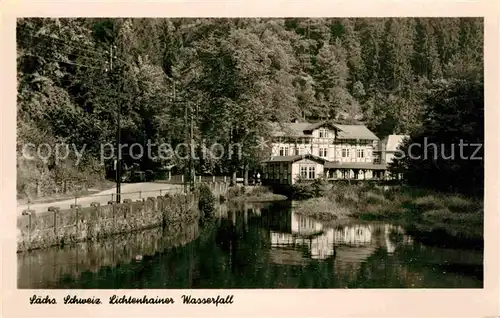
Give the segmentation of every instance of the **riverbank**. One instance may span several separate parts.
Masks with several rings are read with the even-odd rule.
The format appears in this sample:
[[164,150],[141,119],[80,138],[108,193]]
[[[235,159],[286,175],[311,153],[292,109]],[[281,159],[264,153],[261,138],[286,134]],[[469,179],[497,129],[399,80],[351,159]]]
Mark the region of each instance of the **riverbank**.
[[238,187],[233,187],[228,190],[226,199],[229,201],[242,202],[266,202],[279,201],[288,200],[287,196],[279,194],[273,193],[272,190],[264,186],[236,186]]
[[129,199],[125,203],[102,205],[98,203],[83,208],[76,206],[68,210],[61,210],[57,208],[51,208],[48,212],[37,213],[32,211],[17,217],[17,252],[23,252],[55,246],[62,246],[90,240],[94,241],[119,234],[129,233],[146,229],[181,223],[189,223],[199,219],[200,215],[198,207],[199,193],[195,191],[187,194],[180,194],[152,197],[134,202]]
[[325,187],[321,192],[320,196],[302,201],[296,204],[297,212],[314,218],[321,221],[331,221],[348,217],[365,221],[380,220],[398,222],[404,225],[410,224],[415,227],[426,229],[441,230],[453,236],[483,238],[483,205],[481,201],[468,198],[458,194],[440,193],[434,191],[404,187],[378,187],[374,185],[335,185]]

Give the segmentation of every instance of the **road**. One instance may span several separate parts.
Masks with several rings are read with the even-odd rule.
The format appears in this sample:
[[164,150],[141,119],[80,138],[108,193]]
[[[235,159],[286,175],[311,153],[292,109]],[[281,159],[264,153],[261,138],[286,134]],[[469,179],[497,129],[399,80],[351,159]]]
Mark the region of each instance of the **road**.
[[[121,200],[128,199],[137,200],[143,198],[152,197],[156,197],[160,195],[164,195],[167,191],[171,193],[181,192],[183,189],[182,185],[146,182],[144,183],[139,183],[121,184]],[[76,199],[78,205],[79,204],[83,207],[88,207],[93,202],[97,202],[102,205],[106,204],[111,200],[116,200],[116,187],[97,193]],[[62,210],[69,209],[71,204],[75,204],[75,199],[66,199],[64,200],[48,203],[29,204],[29,209],[33,210],[38,213],[47,211],[48,207],[55,206],[53,207],[58,207]],[[18,214],[21,214],[23,210],[28,209],[28,205],[21,205],[17,207]]]

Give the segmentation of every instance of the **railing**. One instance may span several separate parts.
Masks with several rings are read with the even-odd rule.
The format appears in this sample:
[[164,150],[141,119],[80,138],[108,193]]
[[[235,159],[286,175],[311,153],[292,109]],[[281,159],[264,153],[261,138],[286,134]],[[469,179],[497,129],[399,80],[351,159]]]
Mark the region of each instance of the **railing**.
[[[228,176],[196,176],[195,178],[195,182],[199,183],[200,182],[230,182],[231,178]],[[176,184],[180,184],[184,183],[185,177],[184,175],[173,175],[164,180],[157,180],[160,182]]]
[[[40,211],[52,206],[61,208],[62,209],[69,208],[73,205],[82,207],[89,206],[94,202],[101,204],[110,204],[116,202],[116,192],[105,194],[86,194],[69,196],[65,196],[49,202],[45,201],[34,202],[28,201],[26,205],[18,206],[18,209],[35,210]],[[153,197],[162,196],[168,193],[172,194],[184,192],[184,187],[182,186],[184,182],[184,175],[174,175],[165,180],[157,180],[156,183],[163,183],[175,185],[174,187],[152,190],[129,192],[122,192],[120,195],[121,201],[128,199],[132,201],[142,200],[148,197]],[[222,184],[230,183],[231,178],[228,176],[196,176],[196,180],[195,183],[218,183],[222,185],[212,187],[212,190],[220,192],[227,190],[227,184],[223,188]]]
[[[63,199],[53,202],[40,202],[40,203],[28,201],[27,210],[35,209],[38,205],[45,206],[53,206],[63,208],[68,204],[67,208],[71,208],[72,205],[80,205],[81,207],[90,206],[94,202],[101,204],[110,204],[116,202],[116,193],[110,193],[108,194],[97,194],[91,195],[67,197]],[[153,190],[129,192],[124,192],[120,193],[121,201],[122,202],[127,199],[134,201],[143,200],[152,197],[162,196],[168,193],[169,194],[183,193],[184,189],[181,187],[165,188]],[[70,200],[74,202],[68,203],[66,202]]]

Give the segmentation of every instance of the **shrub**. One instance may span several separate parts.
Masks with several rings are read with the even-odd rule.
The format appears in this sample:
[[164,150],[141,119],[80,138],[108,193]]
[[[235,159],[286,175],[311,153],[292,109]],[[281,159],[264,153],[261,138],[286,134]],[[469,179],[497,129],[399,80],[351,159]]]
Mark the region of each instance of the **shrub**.
[[309,199],[315,197],[315,193],[313,188],[311,184],[310,183],[306,183],[300,182],[301,183],[297,183],[292,186],[292,198],[298,200],[304,200]]
[[229,200],[230,200],[241,195],[243,192],[242,187],[238,186],[231,186],[233,187],[229,187],[226,194],[226,199]]
[[415,206],[421,210],[434,210],[438,209],[443,208],[443,202],[437,197],[433,195],[428,195],[426,196],[417,198],[414,201]]
[[444,200],[443,200],[445,204],[451,212],[462,213],[471,213],[477,211],[477,205],[472,201],[456,195],[455,195],[444,198]]
[[212,192],[210,188],[207,184],[202,183],[199,187],[199,202],[198,206],[200,211],[204,217],[209,218],[213,216],[215,208],[215,201],[216,199]]
[[385,197],[383,195],[375,193],[376,192],[370,191],[368,191],[363,194],[365,204],[373,204],[382,203],[386,201]]
[[314,194],[315,197],[319,197],[324,196],[324,195],[327,190],[328,183],[323,179],[319,178],[317,179],[315,179],[311,184],[312,190]]

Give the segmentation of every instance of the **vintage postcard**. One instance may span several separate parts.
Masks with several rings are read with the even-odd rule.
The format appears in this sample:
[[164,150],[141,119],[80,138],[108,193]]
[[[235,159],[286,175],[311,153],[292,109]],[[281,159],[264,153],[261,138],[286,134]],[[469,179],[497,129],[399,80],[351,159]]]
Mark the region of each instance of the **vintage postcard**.
[[499,316],[498,173],[498,5],[489,1],[341,2],[126,2],[9,2],[2,4],[2,95],[5,99],[2,118],[2,279],[1,306],[4,317],[294,316],[440,316]]

